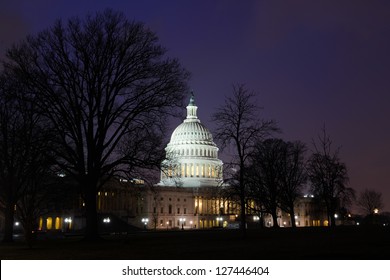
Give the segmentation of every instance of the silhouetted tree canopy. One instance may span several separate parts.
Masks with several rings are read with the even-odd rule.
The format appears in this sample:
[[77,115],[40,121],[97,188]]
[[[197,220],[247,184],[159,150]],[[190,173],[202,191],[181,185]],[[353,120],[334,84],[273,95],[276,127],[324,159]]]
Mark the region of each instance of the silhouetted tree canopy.
[[212,119],[217,128],[214,135],[216,139],[221,145],[222,149],[229,147],[233,152],[233,160],[228,166],[233,170],[232,174],[228,175],[231,184],[235,184],[237,192],[240,198],[241,216],[240,214],[241,223],[240,227],[245,235],[246,223],[246,212],[245,205],[247,197],[246,190],[245,171],[249,163],[249,156],[253,151],[257,142],[264,139],[277,129],[275,121],[265,120],[260,117],[260,107],[256,106],[255,99],[255,93],[250,91],[242,84],[233,85],[232,96],[225,99],[225,103],[219,107],[213,115]]
[[127,20],[122,13],[107,10],[94,16],[88,16],[84,19],[73,18],[65,23],[59,20],[50,28],[35,36],[31,36],[8,51],[6,68],[13,72],[29,89],[29,95],[36,99],[40,111],[50,121],[57,136],[57,144],[60,148],[55,151],[58,158],[57,164],[69,176],[73,176],[79,183],[86,208],[87,228],[86,237],[92,239],[97,237],[96,193],[106,178],[123,171],[130,173],[140,168],[151,168],[157,166],[163,157],[162,140],[167,118],[175,112],[175,108],[181,105],[189,73],[182,68],[177,60],[168,58],[165,50],[159,43],[156,35],[140,23]]
[[29,241],[33,227],[37,217],[37,213],[41,210],[37,206],[43,199],[45,192],[45,187],[44,178],[51,173],[52,148],[52,134],[47,122],[42,117],[36,107],[36,103],[34,99],[26,99],[22,98],[26,90],[20,83],[11,76],[2,71],[0,78],[0,198],[1,202],[4,206],[5,227],[4,228],[4,241],[8,242],[13,240],[13,229],[15,213],[16,212],[25,231],[25,238]]
[[335,215],[337,210],[351,203],[355,196],[354,189],[347,187],[348,179],[347,169],[345,163],[341,162],[339,156],[339,151],[337,148],[334,152],[331,147],[332,141],[323,129],[323,135],[319,137],[318,144],[314,143],[315,150],[309,159],[307,168],[308,170],[308,174],[311,184],[311,190],[314,195],[322,200],[326,207],[328,219],[331,226],[335,226]]
[[378,209],[378,211],[383,208],[384,204],[383,205],[382,195],[381,193],[371,189],[365,189],[365,190],[361,192],[357,200],[357,204],[364,213],[364,214],[368,215],[372,215],[373,214],[375,209]]
[[305,164],[304,157],[305,147],[303,143],[299,142],[286,142],[280,139],[267,139],[267,140],[257,143],[256,148],[251,155],[251,164],[247,171],[248,191],[250,197],[263,207],[263,212],[271,214],[274,222],[273,226],[278,228],[277,218],[278,208],[290,214],[292,226],[295,227],[295,219],[294,206],[297,198],[301,195],[301,191],[306,180]]

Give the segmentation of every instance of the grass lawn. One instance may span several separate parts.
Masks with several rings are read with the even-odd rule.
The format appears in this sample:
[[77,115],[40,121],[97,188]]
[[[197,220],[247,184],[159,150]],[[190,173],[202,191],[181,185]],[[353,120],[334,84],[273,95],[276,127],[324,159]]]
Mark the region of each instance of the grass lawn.
[[103,235],[101,241],[93,242],[84,242],[81,237],[46,237],[36,241],[32,248],[28,248],[24,242],[16,241],[10,244],[0,244],[0,256],[1,260],[10,259],[41,259],[45,260],[78,259],[111,259],[115,260],[128,259],[181,259],[185,260],[198,259],[274,259],[278,260],[291,259],[301,260],[344,259],[390,259],[390,227],[378,227],[368,228],[352,227],[324,228],[308,228],[252,229],[248,230],[247,237],[243,239],[239,230],[213,230],[137,232],[118,235]]

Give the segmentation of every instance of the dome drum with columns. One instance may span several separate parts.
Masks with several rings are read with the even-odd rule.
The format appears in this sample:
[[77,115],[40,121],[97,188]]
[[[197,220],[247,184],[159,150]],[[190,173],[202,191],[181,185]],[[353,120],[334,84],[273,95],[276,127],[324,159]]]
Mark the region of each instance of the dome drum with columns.
[[166,151],[166,159],[162,164],[161,180],[158,185],[164,186],[200,187],[205,186],[218,186],[222,181],[222,162],[218,157],[218,148],[213,141],[212,135],[208,129],[201,123],[197,116],[197,107],[195,103],[194,95],[192,93],[187,109],[187,118],[173,131],[170,141],[165,149]]

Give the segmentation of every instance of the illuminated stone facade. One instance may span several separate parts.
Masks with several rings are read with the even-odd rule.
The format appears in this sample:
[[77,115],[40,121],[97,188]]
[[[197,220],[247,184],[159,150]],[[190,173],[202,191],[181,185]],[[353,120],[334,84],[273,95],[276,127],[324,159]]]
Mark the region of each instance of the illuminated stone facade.
[[203,125],[197,116],[197,108],[193,93],[188,104],[186,118],[173,132],[166,148],[166,159],[162,164],[161,180],[156,186],[154,193],[149,192],[147,201],[149,201],[143,220],[148,219],[147,227],[160,229],[181,228],[205,228],[226,225],[226,221],[221,220],[227,208],[226,202],[217,193],[223,182],[222,171],[223,162],[218,158],[218,149],[209,130]]
[[218,157],[218,147],[213,141],[212,133],[201,123],[197,116],[197,108],[193,94],[187,107],[187,118],[173,131],[170,141],[165,149],[167,158],[162,164],[161,180],[159,186],[197,187],[219,186],[222,182],[222,162]]

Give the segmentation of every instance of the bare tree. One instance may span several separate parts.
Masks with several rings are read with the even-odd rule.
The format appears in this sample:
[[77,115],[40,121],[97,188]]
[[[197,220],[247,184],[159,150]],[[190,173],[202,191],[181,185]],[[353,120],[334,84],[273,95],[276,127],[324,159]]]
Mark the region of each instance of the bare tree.
[[305,145],[299,141],[293,142],[286,142],[280,139],[268,139],[258,143],[254,152],[251,156],[251,164],[247,174],[249,195],[256,203],[263,213],[269,213],[273,218],[273,226],[278,227],[277,219],[278,210],[280,209],[290,214],[292,225],[295,228],[295,217],[294,208],[296,200],[301,194],[303,186],[306,181],[306,177],[304,157]]
[[[50,151],[51,136],[50,127],[45,123],[37,112],[34,100],[28,100],[20,98],[25,89],[16,81],[10,76],[3,72],[0,78],[0,192],[0,199],[4,207],[5,216],[4,241],[8,242],[13,240],[13,228],[15,213],[18,213],[25,231],[25,237],[28,242],[32,231],[32,222],[30,218],[39,209],[34,207],[23,208],[28,204],[36,206],[37,196],[43,193],[43,186],[42,177],[46,174],[50,173],[51,159]],[[26,212],[21,211],[26,208]]]
[[275,122],[261,119],[259,115],[260,108],[255,104],[255,93],[248,91],[243,84],[233,85],[233,92],[231,97],[226,98],[225,104],[218,108],[212,118],[217,127],[215,137],[220,142],[222,150],[227,147],[233,149],[233,159],[230,164],[234,173],[231,182],[238,182],[236,184],[240,200],[241,207],[240,216],[240,227],[245,237],[246,231],[246,208],[245,204],[247,196],[246,193],[246,181],[245,174],[249,161],[249,156],[254,150],[255,143],[268,136],[273,132],[277,130]]
[[380,210],[379,209],[383,208],[384,205],[382,199],[382,193],[376,191],[374,190],[366,189],[362,192],[361,192],[357,200],[357,203],[361,210],[367,215],[372,215],[376,209]]
[[175,108],[181,105],[186,86],[188,74],[177,61],[166,57],[164,48],[159,45],[156,35],[146,28],[143,24],[128,21],[123,14],[107,10],[94,16],[89,16],[84,20],[73,18],[65,24],[58,20],[53,27],[34,36],[30,36],[23,42],[9,50],[7,67],[26,84],[37,98],[40,109],[51,122],[58,137],[57,163],[67,175],[72,176],[78,183],[85,203],[86,225],[86,239],[98,239],[96,200],[97,192],[107,179],[121,171],[134,171],[138,168],[151,168],[157,166],[163,158],[162,139],[168,115],[173,114]]
[[292,228],[296,226],[295,221],[295,212],[294,207],[298,198],[302,195],[302,190],[307,180],[306,166],[305,161],[304,155],[306,150],[305,144],[299,141],[293,142],[287,142],[285,151],[283,169],[282,173],[282,177],[280,197],[281,202],[280,205],[281,209],[290,214]]
[[354,196],[354,190],[347,187],[348,177],[346,165],[339,160],[339,149],[333,151],[331,146],[332,142],[324,128],[322,136],[319,136],[319,142],[317,145],[314,141],[314,151],[309,160],[307,168],[313,194],[321,199],[325,205],[329,222],[331,226],[335,226],[335,217],[336,211],[345,205],[350,203]]
[[251,165],[247,174],[248,185],[251,196],[259,201],[264,208],[265,212],[271,214],[273,221],[273,227],[279,227],[277,219],[278,218],[277,213],[281,205],[281,195],[283,180],[283,172],[285,171],[286,149],[286,143],[280,139],[269,139],[257,143],[256,148],[251,157]]

